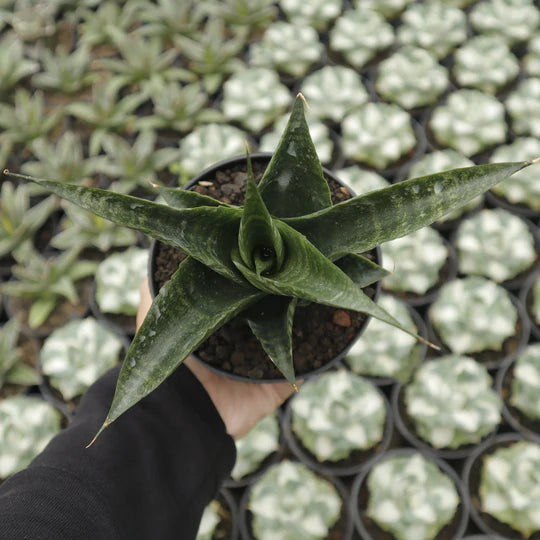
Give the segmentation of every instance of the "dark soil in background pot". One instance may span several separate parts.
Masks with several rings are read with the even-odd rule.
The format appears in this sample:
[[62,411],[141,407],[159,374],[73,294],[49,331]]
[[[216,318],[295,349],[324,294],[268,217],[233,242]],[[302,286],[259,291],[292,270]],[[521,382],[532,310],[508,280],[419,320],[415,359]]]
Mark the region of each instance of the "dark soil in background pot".
[[[298,306],[295,311],[293,327],[293,343],[295,372],[300,375],[317,370],[341,354],[353,341],[367,318],[365,314],[316,304],[305,306]],[[214,333],[195,353],[204,361],[217,368],[238,376],[254,379],[283,379],[282,375],[269,358],[243,318],[239,316],[234,318]],[[197,192],[234,205],[242,205],[245,197],[245,183],[246,179],[245,164],[241,162],[227,167],[204,180],[198,181],[191,189]],[[168,281],[186,255],[181,250],[158,242],[154,253],[155,263],[152,277],[158,289]],[[327,175],[334,204],[351,198],[349,191]],[[266,167],[267,161],[253,159],[253,168],[256,180],[260,179]],[[377,286],[371,286],[364,289],[364,293],[374,300]],[[374,250],[365,255],[374,260],[376,256]]]

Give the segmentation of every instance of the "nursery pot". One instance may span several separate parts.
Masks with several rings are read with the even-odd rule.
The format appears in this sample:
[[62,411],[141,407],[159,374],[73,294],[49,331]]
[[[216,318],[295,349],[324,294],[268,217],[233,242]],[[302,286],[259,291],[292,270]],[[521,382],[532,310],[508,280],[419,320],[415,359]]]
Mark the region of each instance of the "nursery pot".
[[[323,371],[337,364],[345,355],[366,326],[369,320],[365,314],[314,304],[306,306],[297,306],[293,326],[293,353],[296,375],[304,378]],[[263,383],[284,381],[283,377],[264,352],[245,321],[238,315],[219,329],[194,351],[193,356],[210,369],[222,375],[239,380]],[[246,169],[246,158],[242,156],[222,161],[205,170],[187,184],[185,188],[195,187],[202,193],[211,188],[218,199],[236,205],[243,204]],[[160,288],[177,268],[182,256],[181,251],[154,240],[150,246],[149,265],[149,284],[152,297],[156,296]],[[334,204],[355,195],[328,170],[323,168],[324,174],[329,183]],[[256,180],[263,173],[272,156],[269,152],[250,155]],[[364,292],[375,302],[381,286],[377,283],[365,288]],[[367,255],[380,264],[381,257],[379,249],[371,250]],[[165,279],[163,265],[169,265]]]

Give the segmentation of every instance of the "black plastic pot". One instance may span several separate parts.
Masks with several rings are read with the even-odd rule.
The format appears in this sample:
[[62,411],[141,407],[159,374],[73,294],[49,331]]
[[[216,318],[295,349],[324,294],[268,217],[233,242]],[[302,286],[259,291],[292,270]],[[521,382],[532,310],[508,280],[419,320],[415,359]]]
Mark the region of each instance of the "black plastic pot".
[[[342,524],[339,530],[331,530],[329,536],[324,540],[351,540],[353,535],[353,518],[348,503],[348,493],[344,484],[337,477],[319,475],[334,485],[341,497],[342,501],[342,514],[338,524]],[[253,535],[251,525],[252,515],[248,508],[249,498],[253,484],[247,487],[242,496],[239,504],[240,530],[240,535],[243,540],[258,540]]]
[[486,194],[486,199],[490,205],[508,210],[515,214],[525,218],[534,219],[539,217],[540,211],[535,210],[529,207],[524,204],[516,203],[511,203],[503,197],[489,190]]
[[374,455],[385,452],[390,446],[393,441],[394,433],[394,424],[392,416],[392,412],[389,401],[380,389],[377,389],[384,401],[386,414],[386,417],[382,439],[374,447],[364,450],[357,450],[352,452],[350,457],[335,462],[329,461],[319,462],[317,458],[308,449],[304,447],[301,441],[295,433],[292,427],[292,404],[294,396],[288,402],[282,420],[282,426],[287,445],[297,459],[302,462],[310,468],[323,475],[348,476],[358,474],[365,465]]
[[526,280],[521,289],[519,295],[520,300],[525,309],[525,313],[526,317],[529,322],[531,332],[536,340],[540,340],[540,326],[534,319],[530,311],[533,300],[532,293],[532,289],[536,281],[540,279],[540,271],[533,274]]
[[[451,461],[464,459],[481,443],[465,445],[455,449],[447,448],[443,448],[439,449],[432,446],[417,435],[414,428],[414,423],[407,413],[404,401],[404,385],[396,385],[394,388],[391,401],[394,420],[396,427],[405,440],[414,447],[421,451],[433,454],[442,459]],[[492,440],[496,435],[498,427],[496,427],[493,432],[487,435],[482,441]]]
[[515,359],[512,363],[500,369],[496,378],[496,388],[503,402],[503,418],[510,428],[520,433],[526,438],[534,441],[540,444],[540,420],[536,420],[529,418],[523,413],[509,403],[512,391],[511,388],[515,363]]
[[363,470],[355,479],[351,490],[350,507],[357,533],[363,540],[375,540],[391,538],[393,537],[379,528],[375,522],[366,516],[369,494],[366,482],[367,477],[373,466],[383,459],[406,456],[419,453],[428,460],[435,463],[441,471],[445,473],[453,480],[461,501],[457,509],[453,520],[441,530],[437,538],[449,538],[453,540],[461,539],[468,525],[469,513],[469,503],[466,497],[466,491],[460,479],[452,467],[431,453],[409,448],[398,448],[379,455],[368,462]]
[[[481,510],[478,491],[481,473],[482,457],[491,454],[501,447],[507,447],[518,441],[527,440],[521,434],[515,433],[500,434],[491,441],[487,441],[483,444],[477,447],[469,457],[465,463],[462,476],[468,502],[472,519],[479,529],[490,538],[523,539],[522,535],[509,526],[499,521]],[[537,532],[528,538],[531,540],[538,540],[540,533]]]
[[[527,344],[530,336],[530,326],[528,318],[523,305],[518,298],[509,292],[508,294],[510,299],[517,310],[518,314],[517,329],[519,335],[506,338],[509,340],[515,338],[515,344],[509,352],[489,360],[482,359],[481,356],[484,351],[478,353],[474,352],[465,354],[473,358],[483,364],[488,370],[492,371],[497,370],[509,364]],[[443,343],[441,339],[433,326],[429,312],[426,315],[426,324],[429,340],[441,348],[441,354],[453,354],[447,345]]]
[[[204,170],[189,182],[185,187],[186,189],[215,177],[215,173],[221,169],[229,168],[245,162],[245,157],[241,156],[221,161]],[[301,373],[302,378],[310,377],[324,371],[329,368],[338,364],[352,346],[354,342],[360,335],[366,327],[369,321],[369,317],[364,320],[357,334],[356,338],[351,340],[345,348],[337,355],[321,366],[307,373]],[[275,379],[266,379],[262,378],[254,379],[236,374],[216,367],[204,361],[195,354],[191,353],[195,358],[209,369],[219,374],[230,378],[247,382],[268,383],[282,382],[283,378]],[[150,291],[153,298],[157,295],[159,288],[154,279],[154,269],[156,254],[159,244],[154,240],[150,246],[148,270]],[[268,163],[272,155],[271,153],[253,153],[250,157],[254,167],[258,164],[264,165]],[[329,171],[323,167],[323,171],[326,178],[333,180],[347,189],[353,197],[355,193],[346,186]],[[380,282],[372,286],[375,290],[374,300],[375,302],[380,290]],[[381,259],[380,251],[377,247],[376,252],[379,263]]]

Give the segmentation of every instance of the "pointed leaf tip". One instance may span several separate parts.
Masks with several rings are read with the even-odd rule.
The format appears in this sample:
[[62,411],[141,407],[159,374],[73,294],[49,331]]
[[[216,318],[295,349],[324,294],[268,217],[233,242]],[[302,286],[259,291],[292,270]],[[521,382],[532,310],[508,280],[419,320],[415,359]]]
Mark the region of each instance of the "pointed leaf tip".
[[5,176],[9,176],[10,175],[10,171],[7,169],[5,169],[4,168],[3,173]]
[[540,156],[536,158],[531,160],[526,164],[528,165],[532,165],[537,163],[540,162]]
[[106,421],[99,430],[92,440],[85,448],[87,449],[91,447],[102,433],[111,423],[110,421]]
[[309,109],[309,105],[304,95],[300,92],[299,92],[296,97],[296,99],[298,99],[302,100],[303,104]]

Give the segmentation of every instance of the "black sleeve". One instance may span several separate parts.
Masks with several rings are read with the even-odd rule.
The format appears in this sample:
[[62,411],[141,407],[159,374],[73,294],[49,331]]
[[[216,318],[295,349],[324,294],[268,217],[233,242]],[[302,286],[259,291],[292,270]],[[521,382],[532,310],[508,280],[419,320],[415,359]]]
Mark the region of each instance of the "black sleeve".
[[102,424],[111,402],[119,370],[115,367],[91,387],[83,397],[72,424],[56,436],[28,468],[5,481],[0,487],[0,540],[189,540],[195,538],[202,512],[232,468],[235,460],[235,445],[204,388],[185,366],[181,366],[168,380],[107,428],[91,448],[85,448]]

